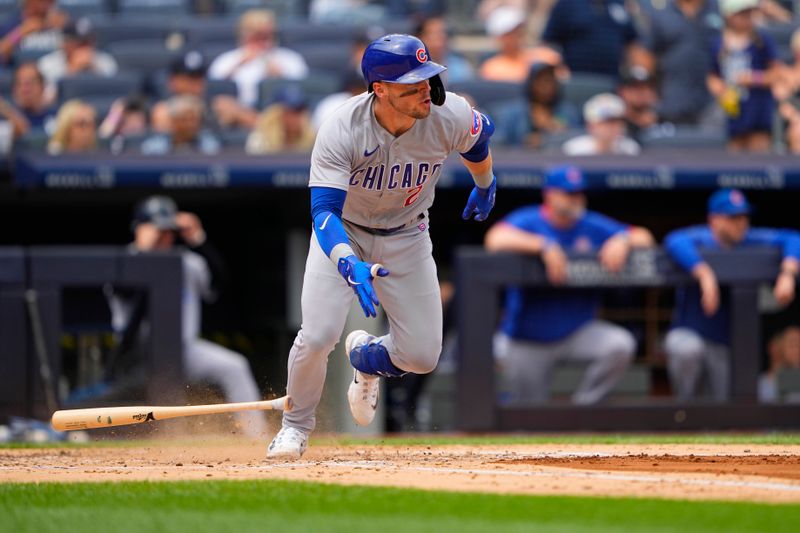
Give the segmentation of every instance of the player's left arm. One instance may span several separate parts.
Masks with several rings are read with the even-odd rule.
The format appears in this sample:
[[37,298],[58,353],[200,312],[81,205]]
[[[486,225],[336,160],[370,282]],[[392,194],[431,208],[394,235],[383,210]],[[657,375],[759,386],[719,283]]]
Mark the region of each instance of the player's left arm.
[[344,190],[331,187],[312,186],[311,191],[311,213],[315,235],[319,244],[323,251],[337,267],[340,274],[354,291],[366,317],[376,317],[376,306],[380,303],[371,283],[375,276],[382,277],[389,275],[389,271],[377,265],[359,260],[350,243],[341,218],[347,194]]
[[489,145],[489,141],[495,129],[494,124],[487,115],[473,109],[471,132],[475,132],[477,138],[468,150],[460,154],[464,165],[470,173],[475,184],[462,215],[463,219],[467,220],[473,217],[478,221],[486,220],[495,203],[496,187],[496,178],[493,172],[493,161]]

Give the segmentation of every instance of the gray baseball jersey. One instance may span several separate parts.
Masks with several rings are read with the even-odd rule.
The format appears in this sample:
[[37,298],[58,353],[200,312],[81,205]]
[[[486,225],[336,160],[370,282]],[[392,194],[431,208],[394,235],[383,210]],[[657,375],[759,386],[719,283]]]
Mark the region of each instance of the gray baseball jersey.
[[466,153],[478,139],[482,126],[480,118],[465,99],[453,93],[448,93],[442,106],[431,106],[431,113],[426,119],[416,120],[412,128],[397,138],[378,124],[372,109],[374,97],[370,92],[352,98],[322,124],[312,153],[309,186],[320,186],[340,189],[348,192],[342,219],[365,227],[385,229],[399,227],[415,220],[433,204],[434,188],[440,176],[444,161],[453,152]]
[[[395,366],[407,372],[424,373],[432,371],[437,364],[442,342],[442,306],[431,242],[425,218],[434,198],[434,189],[445,161],[452,152],[466,153],[477,141],[482,127],[481,117],[462,97],[448,92],[443,106],[432,106],[428,118],[416,120],[409,130],[396,137],[379,125],[373,112],[374,94],[364,93],[349,100],[322,124],[312,155],[309,186],[329,187],[348,191],[342,215],[344,226],[353,249],[361,260],[382,263],[392,274],[375,280],[374,288],[389,320],[389,334],[380,338]],[[302,292],[302,324],[289,355],[287,392],[294,400],[293,410],[284,413],[284,425],[309,433],[315,426],[315,412],[325,381],[327,358],[340,338],[353,297],[353,293],[312,233]],[[370,229],[396,230],[378,234]]]

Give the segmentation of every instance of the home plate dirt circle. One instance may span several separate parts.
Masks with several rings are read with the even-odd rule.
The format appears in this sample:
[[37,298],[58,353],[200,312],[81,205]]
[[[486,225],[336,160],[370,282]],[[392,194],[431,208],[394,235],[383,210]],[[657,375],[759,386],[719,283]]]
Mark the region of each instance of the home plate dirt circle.
[[300,462],[266,461],[264,443],[199,440],[149,443],[142,445],[0,450],[0,482],[63,482],[96,481],[238,479],[279,479],[333,483],[516,494],[651,497],[663,498],[733,500],[769,502],[800,502],[800,445],[590,445],[586,444],[413,446],[382,444],[356,446],[312,445]]

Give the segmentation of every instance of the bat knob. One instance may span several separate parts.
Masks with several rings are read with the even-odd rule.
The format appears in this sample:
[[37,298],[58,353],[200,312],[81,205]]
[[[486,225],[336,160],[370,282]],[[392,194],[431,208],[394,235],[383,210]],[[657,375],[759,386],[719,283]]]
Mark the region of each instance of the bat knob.
[[287,396],[285,400],[284,407],[284,411],[291,411],[293,407],[293,401],[291,397]]
[[384,269],[383,265],[379,263],[374,263],[370,269],[370,273],[373,278],[378,277],[378,273],[380,269]]

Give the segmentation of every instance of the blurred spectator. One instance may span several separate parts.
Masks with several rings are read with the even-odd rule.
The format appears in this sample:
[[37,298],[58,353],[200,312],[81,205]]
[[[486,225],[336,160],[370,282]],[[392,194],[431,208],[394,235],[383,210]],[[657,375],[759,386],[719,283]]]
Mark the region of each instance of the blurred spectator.
[[500,50],[482,63],[479,73],[481,78],[492,81],[515,82],[523,83],[529,74],[530,66],[536,61],[558,64],[561,60],[557,52],[547,47],[527,47],[525,43],[525,12],[514,8],[503,6],[492,11],[486,23],[487,34],[498,41]]
[[[633,359],[637,344],[632,334],[622,327],[596,318],[600,295],[594,291],[509,287],[506,293],[505,314],[495,344],[495,354],[512,402],[543,402],[548,398],[551,370],[558,362],[579,361],[590,363],[583,380],[571,399],[577,404],[591,404],[602,400],[614,387]],[[602,266],[611,273],[623,270],[631,248],[654,246],[653,237],[647,229],[629,226],[586,209],[585,180],[579,168],[566,166],[547,171],[543,191],[544,204],[520,208],[492,227],[485,236],[485,247],[492,252],[514,252],[539,256],[544,264],[548,280],[556,287],[567,282],[568,252],[595,253]]]
[[681,401],[695,398],[704,374],[712,397],[718,401],[727,400],[730,392],[729,330],[729,301],[727,293],[721,291],[715,273],[699,254],[701,249],[726,250],[765,246],[780,247],[783,253],[783,259],[773,292],[778,303],[785,306],[795,298],[795,278],[800,270],[800,234],[794,231],[762,228],[750,228],[750,205],[743,193],[735,188],[716,191],[708,201],[708,224],[676,230],[668,235],[664,242],[665,249],[674,260],[697,280],[699,284],[677,288],[675,309],[671,329],[664,340],[673,392]]
[[528,36],[535,40],[539,40],[550,12],[556,0],[482,0],[476,9],[476,14],[479,19],[483,21],[487,20],[492,11],[501,6],[509,6],[524,11],[528,14],[526,23]]
[[21,9],[9,17],[0,27],[0,62],[7,64],[11,62],[16,51],[42,51],[47,52],[58,49],[61,42],[61,30],[68,21],[68,16],[57,8],[55,0],[21,0]]
[[634,140],[639,141],[641,134],[658,123],[657,107],[659,102],[659,98],[653,77],[647,69],[639,65],[623,67],[618,92],[625,105],[624,119],[627,127],[627,132]]
[[473,67],[467,59],[449,49],[449,37],[447,24],[443,16],[437,16],[424,19],[418,24],[414,34],[424,42],[428,49],[429,55],[432,61],[448,66],[443,75],[445,83],[456,83],[473,79],[474,75]]
[[[171,62],[167,84],[171,96],[187,95],[205,99],[208,84],[206,77],[208,67],[205,57],[199,50],[188,50]],[[252,109],[239,103],[236,98],[229,95],[216,95],[211,102],[211,110],[205,108],[205,113],[203,118],[204,126],[212,130],[231,128],[252,128],[255,122],[256,112]],[[159,132],[168,132],[172,129],[167,101],[156,102],[152,109],[151,116],[152,128]]]
[[577,127],[580,123],[579,111],[570,103],[563,99],[561,84],[556,74],[556,68],[552,64],[536,62],[531,67],[524,88],[524,98],[502,108],[498,114],[496,140],[507,145],[523,145],[535,148],[540,146],[544,135],[556,133]]
[[27,134],[32,131],[51,134],[55,124],[56,109],[47,104],[45,97],[44,79],[34,63],[21,64],[15,71],[12,83],[12,93],[13,105],[0,97],[0,116],[2,116],[12,124],[14,137],[18,138]]
[[776,46],[769,34],[756,28],[753,21],[754,10],[758,7],[759,0],[721,0],[721,11],[726,21],[721,35],[712,48],[712,69],[707,78],[708,88],[727,115],[728,145],[730,150],[767,152],[770,148],[774,103],[771,88],[780,75],[780,66]]
[[170,133],[158,133],[146,139],[141,146],[142,153],[148,155],[162,155],[187,152],[211,155],[218,153],[221,148],[221,141],[209,130],[203,126],[203,117],[205,113],[205,106],[202,100],[196,96],[186,95],[179,95],[169,99],[167,103],[171,128]]
[[543,41],[561,47],[564,61],[571,71],[604,74],[615,77],[619,76],[619,68],[623,63],[639,64],[644,51],[637,43],[637,33],[623,0],[559,0],[554,6],[543,35]]
[[[141,201],[134,210],[133,222],[134,240],[129,247],[132,253],[146,253],[170,251],[181,252],[183,267],[182,315],[183,367],[186,377],[193,381],[208,381],[220,386],[227,402],[245,402],[262,400],[261,395],[246,358],[242,355],[200,338],[202,319],[202,303],[215,301],[220,290],[224,287],[227,274],[220,255],[209,242],[200,219],[193,213],[179,211],[171,198],[163,196],[151,196]],[[139,293],[114,286],[109,295],[113,329],[123,338],[137,338],[144,329],[139,306],[146,305]],[[265,420],[260,412],[237,415],[243,430],[251,438],[263,438],[266,431]]]
[[310,152],[314,144],[315,132],[312,126],[306,97],[298,87],[292,86],[287,86],[279,92],[274,102],[259,115],[255,128],[248,138],[246,145],[246,152],[250,154],[260,154],[291,151]]
[[789,65],[782,68],[779,78],[773,87],[773,93],[778,103],[778,109],[781,117],[786,123],[785,139],[789,152],[793,154],[800,154],[800,30],[796,30],[793,34],[791,40],[791,47],[793,62]]
[[84,73],[108,77],[115,75],[119,69],[115,60],[111,55],[95,49],[95,34],[93,24],[90,19],[84,17],[68,23],[63,30],[63,38],[60,50],[53,51],[39,59],[38,66],[45,78],[47,85],[47,90],[52,94],[54,100],[57,93],[57,82],[64,77]]
[[311,120],[312,125],[315,131],[318,131],[324,120],[334,111],[352,97],[365,92],[365,82],[362,74],[353,73],[349,73],[344,76],[342,86],[342,91],[329,95],[322,99],[314,108]]
[[238,27],[239,47],[221,55],[214,60],[209,69],[209,78],[214,79],[233,79],[237,84],[240,102],[245,106],[254,107],[258,100],[258,83],[267,78],[303,79],[308,75],[308,68],[302,56],[293,50],[277,46],[275,20],[272,11],[263,9],[250,9],[241,14]]
[[109,148],[112,153],[117,154],[126,149],[129,139],[142,137],[149,131],[148,124],[148,110],[144,98],[139,96],[117,99],[112,105],[108,113],[98,129],[99,138],[109,140]]
[[80,100],[74,99],[68,101],[61,106],[56,117],[55,130],[47,146],[48,154],[55,155],[66,153],[76,153],[90,151],[96,149],[96,113],[92,106]]
[[711,46],[718,37],[723,23],[716,0],[669,0],[664,8],[651,10],[650,31],[645,34],[645,45],[655,58],[661,101],[659,112],[661,120],[676,124],[699,125],[713,120],[714,106],[706,85],[706,77],[711,68],[712,61]]
[[584,106],[583,113],[587,134],[570,139],[561,147],[564,154],[572,156],[598,155],[603,154],[638,155],[641,147],[632,139],[626,135],[626,124],[625,120],[626,112],[625,104],[619,96],[609,93],[601,93],[589,99]]
[[[768,364],[767,370],[760,375],[758,383],[758,398],[761,403],[776,403],[782,400],[778,385],[778,375],[782,369],[800,369],[800,325],[789,325],[770,336],[767,346]],[[792,397],[789,401],[795,400]]]

